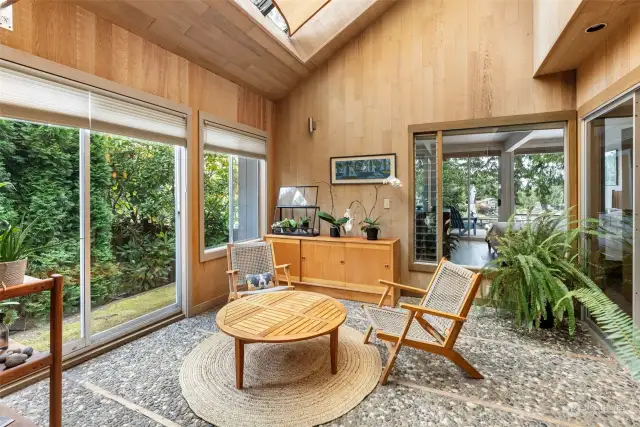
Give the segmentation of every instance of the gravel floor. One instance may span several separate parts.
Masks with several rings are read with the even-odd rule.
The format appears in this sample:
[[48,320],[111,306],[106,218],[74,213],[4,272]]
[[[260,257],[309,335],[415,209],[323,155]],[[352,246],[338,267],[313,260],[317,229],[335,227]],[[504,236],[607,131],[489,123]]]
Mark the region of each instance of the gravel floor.
[[[399,355],[389,385],[379,386],[356,408],[328,425],[335,426],[424,426],[447,425],[486,426],[591,425],[640,425],[640,386],[608,356],[582,325],[573,338],[562,330],[526,332],[517,330],[510,321],[497,315],[493,310],[475,307],[458,340],[457,349],[485,376],[485,380],[472,380],[443,358],[405,347]],[[208,335],[217,331],[215,324],[216,309],[198,316],[178,322],[65,372],[63,425],[68,426],[141,426],[164,425],[205,426],[209,424],[197,418],[182,397],[178,377],[181,361],[187,353]],[[48,384],[42,382],[4,398],[1,402],[18,410],[40,425],[46,425],[48,413]],[[360,303],[343,300],[348,310],[348,325],[364,332],[367,326]],[[112,400],[114,394],[154,414],[153,418]],[[375,341],[385,362],[387,355],[386,347]]]

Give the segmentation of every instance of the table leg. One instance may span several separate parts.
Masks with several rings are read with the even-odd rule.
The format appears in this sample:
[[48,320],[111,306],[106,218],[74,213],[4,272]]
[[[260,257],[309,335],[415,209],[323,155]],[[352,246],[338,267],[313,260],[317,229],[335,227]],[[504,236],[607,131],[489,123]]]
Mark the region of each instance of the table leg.
[[330,333],[330,348],[331,370],[332,375],[337,373],[338,357],[338,339],[339,337],[338,332],[338,328]]
[[236,370],[236,389],[242,389],[243,385],[244,360],[244,349],[245,343],[239,339],[235,337],[235,348]]

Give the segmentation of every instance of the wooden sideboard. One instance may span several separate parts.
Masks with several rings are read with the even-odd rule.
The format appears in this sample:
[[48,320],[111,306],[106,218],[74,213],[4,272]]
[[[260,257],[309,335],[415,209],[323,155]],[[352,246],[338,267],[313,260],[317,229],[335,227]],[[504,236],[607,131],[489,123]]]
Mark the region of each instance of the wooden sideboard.
[[[333,238],[328,236],[304,237],[269,234],[264,239],[273,245],[277,264],[291,264],[291,279],[295,284],[297,290],[306,290],[318,292],[338,298],[377,303],[386,288],[378,283],[379,279],[398,282],[400,271],[400,239],[381,239],[370,242],[364,238],[352,237]],[[389,304],[395,304],[400,296],[398,291],[393,288],[385,302]]]

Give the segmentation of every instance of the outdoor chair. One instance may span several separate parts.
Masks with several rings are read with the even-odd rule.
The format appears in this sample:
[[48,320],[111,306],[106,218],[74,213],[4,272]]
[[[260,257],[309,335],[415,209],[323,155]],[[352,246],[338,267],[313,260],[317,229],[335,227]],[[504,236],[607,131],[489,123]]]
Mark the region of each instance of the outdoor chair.
[[[372,330],[375,329],[377,338],[384,341],[389,349],[389,357],[380,379],[380,384],[385,384],[399,352],[403,345],[444,356],[468,373],[472,378],[483,379],[482,375],[453,348],[480,285],[481,276],[450,262],[443,258],[440,262],[426,290],[394,283],[383,280],[378,281],[387,286],[377,307],[364,306],[365,313],[371,324],[365,334],[364,343],[368,343]],[[403,303],[399,305],[403,310],[384,308],[383,303],[391,288],[422,294],[424,298],[416,305]]]
[[[292,290],[295,288],[291,285],[290,274],[290,264],[275,265],[275,257],[272,245],[263,241],[258,242],[253,242],[233,244],[234,243],[227,244],[227,255],[229,283],[230,291],[228,301],[230,301],[241,298],[245,296],[269,292],[274,292],[286,290]],[[248,290],[247,275],[258,275],[264,273],[271,273],[274,286],[264,289],[252,290]],[[281,269],[284,272],[287,284],[281,286],[276,271]]]
[[473,234],[476,236],[477,218],[470,218],[470,225],[467,221],[467,218],[463,218],[458,210],[455,206],[451,205],[449,207],[450,213],[451,229],[459,229],[458,234],[461,235],[467,231],[469,224],[473,229]]

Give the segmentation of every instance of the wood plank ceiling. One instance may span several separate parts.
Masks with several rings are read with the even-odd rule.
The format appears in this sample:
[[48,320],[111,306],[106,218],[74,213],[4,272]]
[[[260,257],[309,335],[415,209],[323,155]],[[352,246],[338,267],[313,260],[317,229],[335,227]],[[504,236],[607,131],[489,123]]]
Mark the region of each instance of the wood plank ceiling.
[[[396,0],[350,0],[349,13],[345,13],[344,5],[339,1],[332,1],[307,23],[300,32],[300,40],[290,39],[252,5],[250,0],[122,0],[114,1],[74,0],[77,4],[93,13],[126,29],[225,78],[249,88],[272,100],[277,100],[285,96],[298,82],[351,38],[356,35],[390,6]],[[333,3],[337,3],[333,16],[330,10]]]

